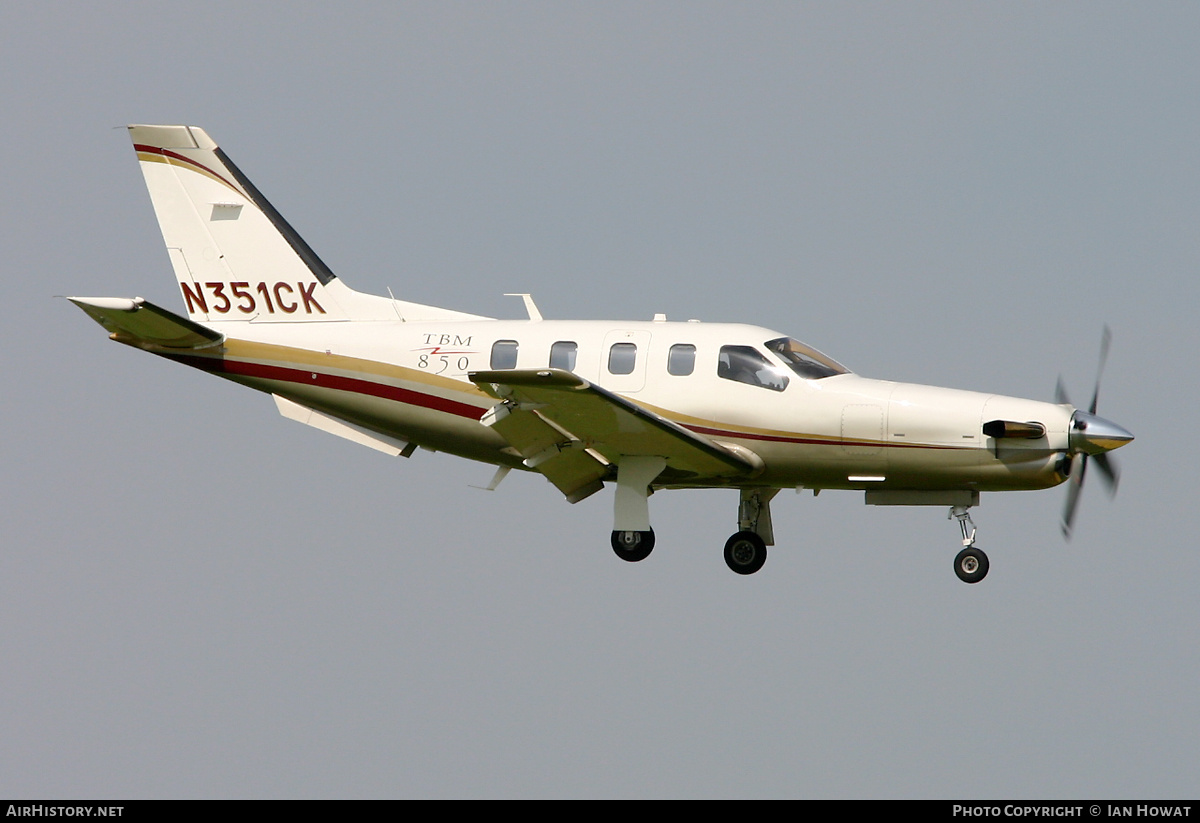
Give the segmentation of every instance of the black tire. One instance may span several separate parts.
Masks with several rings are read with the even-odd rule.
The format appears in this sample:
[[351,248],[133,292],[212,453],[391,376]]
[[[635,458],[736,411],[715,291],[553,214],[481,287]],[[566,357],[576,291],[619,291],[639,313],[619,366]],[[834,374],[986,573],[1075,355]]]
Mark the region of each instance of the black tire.
[[611,545],[615,554],[623,560],[630,562],[637,562],[645,559],[652,552],[655,542],[655,536],[653,530],[645,531],[612,531],[611,536]]
[[766,561],[767,553],[765,544],[762,539],[757,533],[750,531],[740,531],[729,538],[725,545],[724,552],[725,561],[731,570],[739,574],[746,575],[752,574],[760,570]]
[[966,583],[971,584],[979,582],[987,575],[989,568],[989,563],[986,553],[972,545],[959,552],[954,561],[954,570],[959,579]]

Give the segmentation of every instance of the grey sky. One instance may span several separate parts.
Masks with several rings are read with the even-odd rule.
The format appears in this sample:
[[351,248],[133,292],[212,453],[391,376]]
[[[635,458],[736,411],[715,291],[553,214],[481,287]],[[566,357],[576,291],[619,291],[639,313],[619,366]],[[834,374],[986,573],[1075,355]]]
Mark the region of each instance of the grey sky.
[[[0,604],[0,796],[117,797],[449,796],[1195,797],[1200,761],[1197,451],[1188,433],[1197,405],[1199,9],[1193,4],[400,3],[396,4],[6,4],[0,8],[0,110],[7,128],[0,234],[12,296],[3,361]],[[1087,403],[1103,323],[1115,332],[1099,412],[1135,432],[1115,502],[1090,482],[1070,545],[1057,534],[1064,490],[987,496],[974,516],[993,569],[983,585],[963,586],[950,569],[959,534],[942,509],[867,509],[860,494],[781,495],[773,508],[778,544],[761,574],[739,579],[720,560],[737,505],[731,492],[658,493],[650,504],[659,546],[645,564],[622,564],[608,549],[612,492],[571,507],[540,477],[512,476],[488,495],[489,467],[424,452],[394,460],[278,418],[269,398],[107,342],[101,329],[55,294],[138,296],[180,304],[124,124],[132,121],[202,124],[339,275],[355,288],[483,314],[522,317],[509,292],[532,292],[546,317],[731,320],[763,325],[802,338],[866,375],[1049,399],[1060,371],[1078,404]]]

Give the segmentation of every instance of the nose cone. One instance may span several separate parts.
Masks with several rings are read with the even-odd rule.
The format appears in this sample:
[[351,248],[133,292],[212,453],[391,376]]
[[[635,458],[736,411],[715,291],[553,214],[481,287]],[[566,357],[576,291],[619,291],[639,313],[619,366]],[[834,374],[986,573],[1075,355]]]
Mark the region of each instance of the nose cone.
[[1093,455],[1104,453],[1120,447],[1132,441],[1134,437],[1129,431],[1110,421],[1090,413],[1077,410],[1072,417],[1070,435],[1071,450]]

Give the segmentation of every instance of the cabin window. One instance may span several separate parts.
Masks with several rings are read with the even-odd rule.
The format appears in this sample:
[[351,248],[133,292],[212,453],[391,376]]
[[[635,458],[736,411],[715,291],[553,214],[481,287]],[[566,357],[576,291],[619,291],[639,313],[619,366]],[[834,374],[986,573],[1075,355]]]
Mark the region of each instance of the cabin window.
[[574,371],[577,357],[577,344],[572,341],[560,341],[552,344],[550,352],[549,367]]
[[615,375],[632,374],[636,366],[637,348],[635,344],[626,342],[614,343],[610,349],[608,361],[608,372]]
[[494,370],[515,369],[517,362],[518,342],[513,340],[498,340],[493,345],[490,360],[490,368]]
[[774,391],[783,391],[788,384],[789,380],[782,370],[767,360],[765,356],[751,346],[730,346],[721,347],[718,365],[718,377],[770,389]]
[[694,345],[688,344],[675,344],[669,350],[667,367],[668,373],[672,375],[683,376],[692,374],[694,370],[696,349]]

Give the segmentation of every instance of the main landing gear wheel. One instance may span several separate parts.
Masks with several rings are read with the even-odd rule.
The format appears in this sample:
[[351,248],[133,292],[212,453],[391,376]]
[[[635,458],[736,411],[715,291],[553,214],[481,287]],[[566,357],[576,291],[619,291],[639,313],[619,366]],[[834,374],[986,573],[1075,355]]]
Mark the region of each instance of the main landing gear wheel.
[[725,561],[731,570],[742,575],[753,574],[762,568],[766,560],[767,553],[764,541],[757,533],[750,531],[740,531],[734,535],[726,542],[724,550]]
[[611,536],[611,545],[616,555],[627,562],[637,562],[645,559],[651,552],[655,543],[655,538],[653,530],[645,531],[612,531]]
[[959,579],[966,583],[971,584],[979,582],[987,575],[989,568],[989,562],[985,552],[971,545],[959,552],[954,561],[954,570]]

